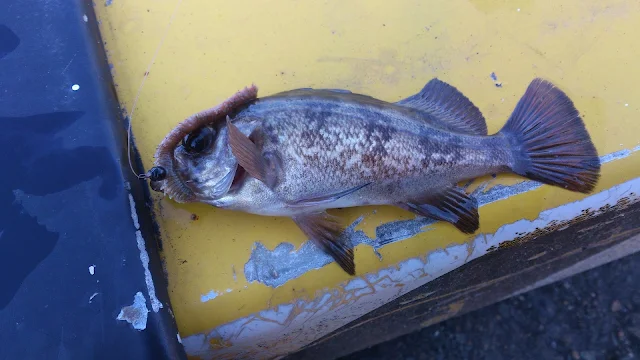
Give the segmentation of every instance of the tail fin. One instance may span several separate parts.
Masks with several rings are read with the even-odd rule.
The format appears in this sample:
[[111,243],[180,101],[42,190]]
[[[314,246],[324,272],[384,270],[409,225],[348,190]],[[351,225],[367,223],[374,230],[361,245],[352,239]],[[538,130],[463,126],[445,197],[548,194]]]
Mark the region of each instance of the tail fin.
[[522,176],[548,184],[583,193],[590,193],[594,188],[600,176],[600,161],[596,150],[578,112],[566,94],[549,82],[541,79],[535,79],[531,83],[509,119],[500,132],[507,138],[513,150],[513,158],[512,171]]

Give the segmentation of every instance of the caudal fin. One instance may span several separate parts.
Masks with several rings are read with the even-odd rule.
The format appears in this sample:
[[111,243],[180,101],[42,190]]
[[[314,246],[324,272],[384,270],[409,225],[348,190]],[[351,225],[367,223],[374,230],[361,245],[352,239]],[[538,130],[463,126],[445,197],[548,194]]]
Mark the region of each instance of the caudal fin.
[[575,192],[589,193],[593,190],[600,176],[600,159],[581,118],[573,103],[566,94],[549,82],[542,79],[535,79],[531,83],[509,119],[500,132],[507,138],[513,150],[514,162],[511,167],[515,173],[540,182],[561,187]]

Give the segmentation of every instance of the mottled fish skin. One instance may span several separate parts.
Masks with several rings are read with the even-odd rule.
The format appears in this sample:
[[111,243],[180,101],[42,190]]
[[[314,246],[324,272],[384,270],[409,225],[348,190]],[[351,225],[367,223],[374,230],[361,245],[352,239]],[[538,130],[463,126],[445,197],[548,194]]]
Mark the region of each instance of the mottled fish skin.
[[[407,201],[446,188],[459,181],[510,167],[511,155],[506,142],[501,136],[487,137],[448,132],[434,126],[426,114],[400,106],[360,95],[324,90],[297,90],[291,92],[264,98],[235,115],[233,122],[239,125],[260,119],[256,130],[263,152],[274,154],[281,164],[276,186],[272,189],[248,184],[250,189],[243,189],[224,198],[225,207],[266,215],[291,215],[301,211],[315,211],[329,208],[389,204]],[[334,202],[304,208],[288,206],[297,201],[341,192],[367,183],[371,184]],[[272,191],[274,196],[265,197],[265,203],[256,204],[255,198],[260,191]],[[246,197],[253,201],[242,200]]]
[[[431,79],[420,92],[395,103],[391,103],[346,91],[298,89],[258,99],[250,89],[238,94],[235,98],[252,100],[233,107],[225,122],[216,121],[186,136],[182,145],[175,148],[168,176],[156,178],[151,187],[183,200],[204,202],[217,207],[257,214],[291,217],[305,235],[336,260],[342,269],[351,275],[355,274],[354,252],[340,233],[343,227],[324,210],[365,205],[393,205],[416,214],[448,222],[464,233],[473,233],[480,227],[477,201],[455,184],[491,173],[511,172],[528,178],[576,192],[591,193],[600,178],[600,160],[580,115],[567,95],[548,81],[534,78],[500,132],[489,136],[484,118],[478,108],[456,88],[437,79]],[[160,168],[156,173],[165,174]]]

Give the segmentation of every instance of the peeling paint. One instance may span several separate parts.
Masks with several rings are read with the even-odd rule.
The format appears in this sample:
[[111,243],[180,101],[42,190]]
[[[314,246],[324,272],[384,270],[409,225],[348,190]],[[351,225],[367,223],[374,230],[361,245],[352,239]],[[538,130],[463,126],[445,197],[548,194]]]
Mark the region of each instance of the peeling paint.
[[[574,202],[541,212],[537,218],[532,220],[521,220],[501,226],[494,234],[479,234],[469,243],[459,244],[403,261],[396,265],[352,279],[335,289],[327,289],[312,299],[299,299],[292,303],[280,305],[222,325],[205,334],[196,334],[183,339],[187,354],[202,359],[261,359],[278,357],[306,345],[418,287],[423,285],[485,254],[503,243],[511,241],[515,238],[561,221],[574,219],[584,214],[585,209],[595,213],[606,211],[623,200],[630,204],[640,200],[640,177],[626,182]],[[220,344],[233,344],[233,346],[209,346],[213,343]]]
[[206,302],[214,299],[218,297],[219,295],[219,293],[213,290],[212,290],[206,294],[202,295],[201,296],[201,302]]
[[[310,270],[318,269],[330,263],[334,260],[318,248],[310,241],[306,241],[297,251],[293,244],[284,242],[279,244],[271,251],[259,242],[255,242],[249,259],[245,265],[245,277],[248,282],[256,281],[272,287],[278,287],[291,280],[299,277]],[[354,231],[355,227],[364,219],[360,217],[349,226],[343,234],[354,247],[360,244],[370,245],[378,257],[382,258],[378,250],[384,246],[399,241],[413,237],[423,232],[431,230],[428,226],[437,222],[431,218],[417,217],[413,219],[388,222],[377,227],[375,239],[371,239],[362,231]],[[480,207],[540,188],[542,184],[536,181],[526,180],[513,185],[497,185],[486,191],[486,185],[478,188],[472,194],[477,200]],[[599,157],[601,162],[605,163],[625,158],[640,149],[640,145],[631,150],[625,149]]]
[[[201,295],[201,302],[203,302],[203,303],[214,299],[223,294],[214,290],[212,290],[207,293],[203,295]],[[229,288],[224,291],[227,293],[229,293],[233,291],[233,290]]]
[[137,245],[140,252],[140,259],[143,265],[145,274],[145,280],[147,287],[149,296],[153,311],[157,313],[163,306],[156,296],[155,292],[155,288],[150,270],[149,269],[149,258],[141,232],[139,229],[136,233]]
[[128,194],[129,199],[130,209],[132,219],[134,223],[134,225],[136,229],[140,229],[140,226],[138,217],[135,205],[135,201],[131,193]]
[[133,196],[129,193],[129,200],[132,220],[136,229],[136,240],[140,255],[140,259],[144,268],[145,280],[151,304],[153,311],[157,313],[163,306],[155,294],[155,287],[153,282],[153,278],[149,269],[149,258],[144,239],[141,232],[134,200]]
[[[314,243],[307,241],[295,252],[295,245],[284,242],[278,245],[275,249],[271,250],[267,249],[264,245],[259,242],[255,242],[249,261],[245,264],[244,270],[245,276],[248,282],[257,281],[272,287],[277,287],[294,278],[298,277],[308,271],[322,267],[334,261],[330,256],[319,250]],[[356,231],[355,228],[364,219],[361,217],[348,226],[342,236],[347,238],[353,246],[363,243],[375,247],[373,241],[361,230]]]
[[95,265],[90,265],[92,266],[89,266],[88,270],[90,274],[90,275],[94,275],[95,273]]
[[148,314],[149,311],[146,305],[146,300],[144,296],[141,292],[137,292],[134,297],[134,301],[133,304],[122,308],[117,318],[117,320],[125,321],[131,324],[135,330],[142,330],[146,329]]
[[92,300],[98,295],[97,291],[96,293],[92,294],[89,299],[89,303],[92,303]]

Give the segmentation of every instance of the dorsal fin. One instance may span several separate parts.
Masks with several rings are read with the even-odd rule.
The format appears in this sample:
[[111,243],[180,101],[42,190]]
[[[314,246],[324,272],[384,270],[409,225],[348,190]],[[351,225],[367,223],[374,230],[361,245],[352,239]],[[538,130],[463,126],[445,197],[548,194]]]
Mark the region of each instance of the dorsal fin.
[[470,100],[454,87],[436,78],[428,82],[420,92],[405,99],[398,101],[396,104],[419,110],[429,115],[432,122],[448,130],[460,132],[473,135],[487,135],[487,128],[485,120],[481,112]]

